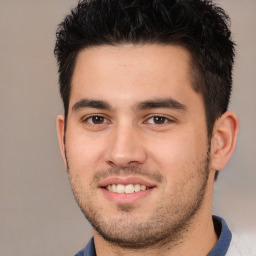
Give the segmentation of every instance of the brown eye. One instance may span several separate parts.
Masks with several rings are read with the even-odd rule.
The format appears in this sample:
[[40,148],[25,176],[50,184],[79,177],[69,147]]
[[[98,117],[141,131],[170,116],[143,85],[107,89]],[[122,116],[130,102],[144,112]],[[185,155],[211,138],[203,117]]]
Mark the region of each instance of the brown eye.
[[104,117],[99,116],[96,116],[92,117],[92,122],[95,124],[100,124],[104,123]]
[[91,124],[98,125],[103,124],[107,122],[106,118],[101,116],[92,116],[88,118],[85,120],[85,121]]
[[167,118],[163,116],[154,116],[150,118],[149,118],[147,122],[147,123],[152,124],[160,125],[163,124],[168,123],[170,120]]
[[153,117],[154,123],[157,124],[164,124],[165,123],[167,119],[165,117],[157,116],[155,117]]

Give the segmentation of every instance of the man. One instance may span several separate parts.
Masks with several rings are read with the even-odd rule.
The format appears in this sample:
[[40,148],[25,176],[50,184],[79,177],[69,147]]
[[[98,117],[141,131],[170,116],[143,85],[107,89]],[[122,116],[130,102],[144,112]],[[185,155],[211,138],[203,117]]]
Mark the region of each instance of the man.
[[232,83],[232,69],[234,54],[234,44],[231,40],[227,23],[228,18],[224,11],[209,1],[189,0],[172,1],[160,0],[143,1],[111,0],[90,0],[79,2],[78,6],[65,19],[58,28],[55,52],[59,67],[60,92],[64,103],[64,115],[60,115],[57,120],[58,135],[64,162],[67,168],[73,193],[80,208],[93,227],[94,236],[84,249],[75,255],[202,255],[219,256],[231,254],[230,248],[231,234],[223,218],[212,216],[211,207],[214,181],[218,171],[224,167],[234,150],[238,129],[238,120],[234,113],[227,111]]

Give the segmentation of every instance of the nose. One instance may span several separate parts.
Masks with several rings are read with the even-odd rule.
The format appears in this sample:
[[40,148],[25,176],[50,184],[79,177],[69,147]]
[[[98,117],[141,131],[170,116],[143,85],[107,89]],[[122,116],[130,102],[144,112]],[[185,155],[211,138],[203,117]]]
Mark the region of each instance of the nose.
[[147,157],[145,146],[143,140],[141,133],[137,129],[131,125],[129,126],[120,126],[115,128],[109,138],[107,153],[107,161],[109,165],[113,167],[124,168],[133,165],[141,165],[146,161]]

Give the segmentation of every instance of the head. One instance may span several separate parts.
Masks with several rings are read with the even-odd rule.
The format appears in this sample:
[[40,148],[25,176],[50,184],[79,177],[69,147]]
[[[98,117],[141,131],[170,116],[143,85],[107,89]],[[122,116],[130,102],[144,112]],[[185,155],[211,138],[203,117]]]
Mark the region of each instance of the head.
[[59,26],[57,33],[57,39],[54,53],[58,61],[60,92],[64,105],[65,117],[67,117],[68,113],[72,77],[78,55],[82,50],[92,46],[109,45],[113,46],[130,43],[133,44],[145,44],[178,45],[182,46],[188,50],[190,54],[190,70],[193,81],[192,85],[195,91],[200,93],[203,97],[207,122],[208,134],[210,137],[215,120],[223,114],[228,108],[232,85],[232,70],[234,55],[234,44],[231,40],[231,34],[228,26],[229,18],[221,8],[216,6],[210,1],[189,0],[173,1],[96,1],[81,1],[75,9],[65,19]]
[[[79,2],[78,6],[65,19],[58,28],[55,52],[58,61],[60,90],[64,105],[64,117],[59,119],[59,137],[64,159],[68,170],[73,191],[78,204],[97,232],[107,240],[126,247],[145,247],[149,244],[153,245],[170,238],[174,241],[189,225],[201,209],[209,214],[212,183],[215,171],[223,166],[233,151],[237,129],[237,121],[233,114],[227,113],[231,90],[234,44],[231,40],[227,22],[228,18],[222,9],[207,1],[192,0],[174,1],[127,1],[90,0]],[[127,196],[122,190],[135,190],[135,184],[141,185],[136,195]],[[112,191],[118,183],[118,195]]]

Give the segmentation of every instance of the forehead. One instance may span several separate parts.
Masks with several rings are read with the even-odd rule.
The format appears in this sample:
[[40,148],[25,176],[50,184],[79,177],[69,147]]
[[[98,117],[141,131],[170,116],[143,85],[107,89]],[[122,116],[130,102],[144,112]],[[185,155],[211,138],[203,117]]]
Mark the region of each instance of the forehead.
[[114,103],[119,101],[125,103],[129,103],[133,101],[143,101],[149,98],[160,97],[176,97],[180,100],[188,100],[189,94],[197,94],[192,88],[192,80],[190,77],[190,55],[188,51],[182,47],[170,45],[138,45],[126,44],[128,45],[110,46],[98,46],[85,49],[78,54],[72,80],[70,103],[77,101],[82,97],[107,100]]

